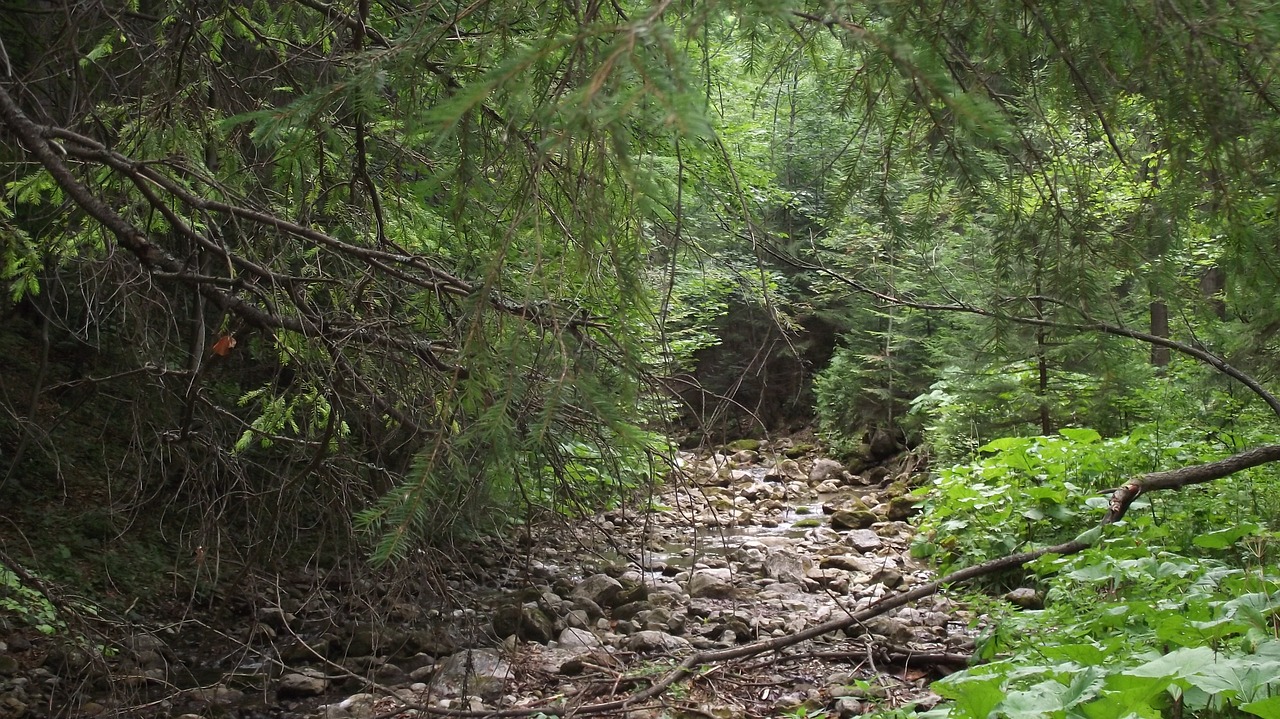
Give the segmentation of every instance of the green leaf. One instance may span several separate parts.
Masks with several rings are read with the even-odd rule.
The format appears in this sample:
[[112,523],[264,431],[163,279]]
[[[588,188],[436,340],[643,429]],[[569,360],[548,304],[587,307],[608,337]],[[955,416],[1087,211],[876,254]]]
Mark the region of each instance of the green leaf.
[[1083,444],[1089,444],[1101,441],[1102,437],[1100,433],[1092,429],[1084,428],[1064,428],[1059,430],[1059,434],[1075,442]]
[[1244,704],[1239,707],[1241,710],[1260,717],[1264,719],[1280,719],[1280,695]]
[[934,684],[934,689],[939,694],[956,702],[956,709],[972,719],[986,719],[1005,698],[1007,694],[1002,687],[1003,678],[999,676],[982,676],[974,677],[963,675],[953,675],[954,678],[948,678]]
[[1075,541],[1092,545],[1096,543],[1102,535],[1103,527],[1100,525],[1092,528],[1078,535],[1075,539]]
[[1210,532],[1198,536],[1193,539],[1195,546],[1208,549],[1223,549],[1234,544],[1241,538],[1247,536],[1255,536],[1259,533],[1261,528],[1255,524],[1248,523]]

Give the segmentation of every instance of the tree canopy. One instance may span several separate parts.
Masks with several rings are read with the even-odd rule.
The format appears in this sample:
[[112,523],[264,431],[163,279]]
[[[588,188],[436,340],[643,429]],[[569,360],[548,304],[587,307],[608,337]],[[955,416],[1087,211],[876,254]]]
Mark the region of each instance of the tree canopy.
[[[6,202],[1,216],[3,274],[11,300],[72,346],[112,356],[118,370],[69,379],[78,386],[119,386],[152,405],[109,422],[147,468],[128,491],[139,508],[177,497],[198,516],[232,516],[267,544],[317,517],[350,517],[382,538],[374,554],[382,561],[476,523],[491,506],[591,508],[653,475],[665,450],[661,423],[701,410],[702,420],[772,421],[740,388],[775,355],[794,356],[797,378],[772,378],[795,397],[810,391],[828,441],[855,453],[877,431],[914,445],[928,434],[939,457],[959,457],[1001,434],[1047,434],[1078,424],[1118,435],[1167,411],[1147,388],[1159,377],[1216,392],[1221,378],[1245,385],[1206,401],[1208,431],[1232,432],[1241,411],[1265,413],[1280,309],[1275,302],[1278,17],[1267,2],[1169,2],[529,3],[493,0],[457,6],[376,1],[46,3],[15,0],[0,18]],[[698,378],[696,364],[745,327],[772,337],[767,350],[736,359],[737,378]],[[42,430],[24,425],[12,465],[41,443]],[[829,330],[825,349],[805,344],[818,324]]]

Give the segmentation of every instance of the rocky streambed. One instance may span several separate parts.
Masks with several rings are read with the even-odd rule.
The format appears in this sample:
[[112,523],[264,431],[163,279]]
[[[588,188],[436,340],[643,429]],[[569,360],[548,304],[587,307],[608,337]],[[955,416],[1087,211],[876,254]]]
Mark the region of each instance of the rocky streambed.
[[[933,580],[932,572],[909,556],[913,502],[906,497],[910,466],[901,464],[854,476],[838,463],[784,440],[702,455],[681,453],[673,480],[634,506],[525,534],[522,546],[491,547],[445,578],[377,611],[352,599],[361,595],[336,572],[283,579],[226,601],[241,605],[242,621],[223,630],[192,620],[145,632],[101,655],[91,649],[35,646],[17,633],[0,646],[0,718],[156,714],[187,717],[259,716],[349,719],[469,712],[594,706],[643,692],[683,658],[700,651],[746,647],[765,639],[786,637],[867,607],[884,596]],[[845,717],[910,703],[927,708],[937,702],[927,683],[963,666],[972,649],[974,616],[937,594],[848,628],[789,646],[706,666],[654,697],[601,713],[607,716],[772,716],[799,711]]]

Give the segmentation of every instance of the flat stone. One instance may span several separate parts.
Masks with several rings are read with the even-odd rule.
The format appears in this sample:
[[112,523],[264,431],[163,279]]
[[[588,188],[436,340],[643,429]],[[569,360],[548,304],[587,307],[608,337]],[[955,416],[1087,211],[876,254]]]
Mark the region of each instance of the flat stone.
[[328,683],[323,677],[300,673],[292,673],[281,676],[276,688],[278,696],[282,698],[290,698],[316,696],[323,694],[327,688]]
[[639,652],[654,651],[675,652],[691,648],[689,641],[681,637],[675,636],[665,632],[654,630],[646,630],[635,633],[627,640],[626,645],[628,649]]
[[445,659],[431,684],[431,690],[440,696],[460,696],[465,694],[479,697],[486,701],[495,701],[501,697],[506,683],[514,678],[514,674],[509,663],[500,658],[496,650],[488,649],[478,649],[459,652]]
[[560,646],[566,648],[597,648],[603,646],[601,640],[588,630],[572,627],[568,627],[561,632],[557,640]]
[[819,566],[823,569],[837,569],[870,574],[876,571],[881,567],[881,563],[858,555],[841,554],[824,557],[820,560]]
[[1043,609],[1044,605],[1044,600],[1043,595],[1031,588],[1022,587],[1012,590],[1004,595],[1004,599],[1014,605],[1021,608],[1031,610],[1036,610]]
[[873,531],[869,529],[852,529],[845,534],[845,542],[861,553],[871,552],[880,549],[883,545],[881,538]]

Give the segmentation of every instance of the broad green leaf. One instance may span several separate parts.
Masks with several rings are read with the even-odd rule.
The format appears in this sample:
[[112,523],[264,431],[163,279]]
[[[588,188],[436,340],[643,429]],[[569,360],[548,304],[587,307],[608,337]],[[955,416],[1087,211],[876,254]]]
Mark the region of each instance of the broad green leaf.
[[1247,536],[1256,536],[1260,530],[1259,525],[1249,523],[1210,532],[1193,538],[1195,546],[1208,549],[1223,549],[1234,544],[1241,538]]
[[1260,700],[1251,702],[1240,706],[1241,710],[1260,717],[1264,719],[1280,719],[1280,695],[1276,695]]
[[1092,429],[1086,428],[1064,428],[1059,430],[1059,434],[1078,443],[1085,444],[1089,444],[1099,442],[1102,438],[1101,434]]
[[1007,695],[1002,686],[1004,679],[999,676],[980,676],[954,675],[933,685],[933,689],[940,695],[955,701],[957,709],[972,719],[986,719]]

